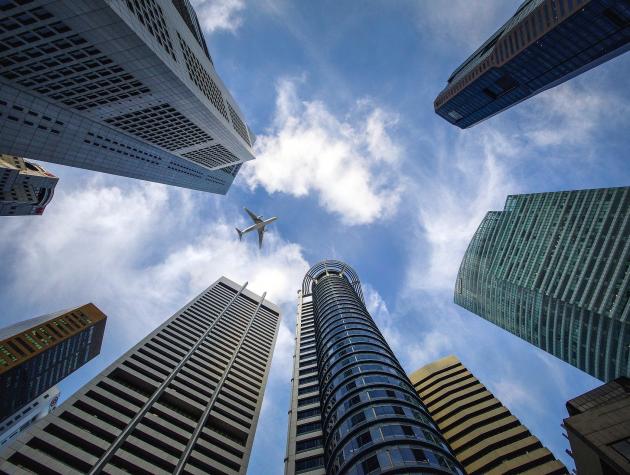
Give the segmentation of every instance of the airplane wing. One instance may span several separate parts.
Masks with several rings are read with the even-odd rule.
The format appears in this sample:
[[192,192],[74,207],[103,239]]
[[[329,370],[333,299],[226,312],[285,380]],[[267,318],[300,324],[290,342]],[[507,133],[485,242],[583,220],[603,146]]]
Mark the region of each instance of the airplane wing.
[[258,231],[259,245],[259,250],[262,246],[262,244],[264,232],[265,228],[263,227],[264,228],[260,228],[256,231]]
[[261,222],[262,220],[257,217],[253,212],[246,208],[244,208],[244,209],[253,221],[256,224]]

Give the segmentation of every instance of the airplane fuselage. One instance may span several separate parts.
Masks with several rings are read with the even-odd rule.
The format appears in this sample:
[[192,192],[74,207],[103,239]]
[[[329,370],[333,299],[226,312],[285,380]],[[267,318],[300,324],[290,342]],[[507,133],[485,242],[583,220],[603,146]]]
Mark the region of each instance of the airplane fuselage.
[[273,217],[266,220],[264,220],[258,223],[256,223],[242,230],[242,234],[245,234],[252,231],[265,228],[265,226],[277,220],[277,217]]

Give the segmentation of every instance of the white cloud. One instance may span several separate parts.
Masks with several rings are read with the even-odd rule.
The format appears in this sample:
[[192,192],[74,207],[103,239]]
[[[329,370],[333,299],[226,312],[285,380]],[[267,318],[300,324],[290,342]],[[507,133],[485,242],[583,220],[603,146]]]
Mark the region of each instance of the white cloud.
[[297,94],[295,81],[283,80],[278,83],[275,118],[272,127],[264,134],[258,136],[256,147],[257,159],[243,167],[241,173],[252,190],[261,185],[269,193],[280,192],[302,197],[313,193],[317,195],[320,203],[327,211],[339,215],[345,224],[365,224],[390,215],[395,211],[403,188],[398,171],[401,150],[391,135],[391,129],[396,125],[398,118],[365,100],[357,101],[356,120],[341,120],[331,113],[325,104],[319,101],[301,101]]
[[513,15],[516,10],[518,3],[511,3],[504,0],[484,0],[480,1],[460,0],[450,0],[446,2],[417,2],[417,16],[419,27],[423,30],[430,30],[432,38],[438,38],[443,41],[437,42],[450,49],[454,44],[460,47],[464,47],[462,61],[477,48],[509,18]]
[[245,7],[245,0],[191,0],[203,30],[210,33],[220,30],[226,30],[234,33],[241,25],[243,20],[240,14]]
[[[491,130],[478,130],[474,135],[461,133],[453,144],[436,141],[435,157],[440,163],[438,172],[428,177],[420,177],[409,202],[415,202],[419,212],[419,226],[416,231],[417,240],[412,240],[413,250],[416,254],[409,267],[407,281],[413,289],[448,289],[453,287],[461,259],[470,240],[488,210],[502,210],[506,195],[516,193],[519,189],[506,167],[506,161],[515,162],[518,149],[511,140],[499,132]],[[417,245],[418,240],[425,241],[429,247]],[[417,254],[418,247],[423,254]]]
[[504,405],[513,412],[520,412],[520,410],[535,411],[539,411],[540,409],[537,399],[532,393],[531,388],[528,388],[519,382],[515,374],[509,379],[504,379],[492,384],[492,392],[497,399]]
[[523,134],[535,145],[541,147],[564,145],[584,144],[589,142],[593,134],[600,128],[602,120],[611,120],[611,115],[619,116],[622,108],[628,108],[621,101],[599,90],[591,91],[582,86],[570,82],[544,92],[529,100],[528,105],[520,110],[526,123],[532,128]]
[[16,265],[4,270],[10,278],[11,294],[28,295],[32,305],[44,307],[50,311],[90,301],[103,309],[110,319],[108,326],[118,328],[116,337],[137,339],[159,323],[222,275],[240,283],[249,281],[248,288],[259,294],[267,290],[268,299],[279,305],[294,304],[296,289],[308,266],[298,245],[283,241],[274,231],[266,233],[264,250],[260,251],[254,239],[239,242],[233,227],[218,210],[202,223],[197,217],[208,215],[207,203],[197,199],[201,195],[178,189],[138,181],[127,189],[99,184],[98,180],[86,183],[85,187],[66,193],[60,190],[42,218],[7,221],[0,234],[0,246],[12,249]]

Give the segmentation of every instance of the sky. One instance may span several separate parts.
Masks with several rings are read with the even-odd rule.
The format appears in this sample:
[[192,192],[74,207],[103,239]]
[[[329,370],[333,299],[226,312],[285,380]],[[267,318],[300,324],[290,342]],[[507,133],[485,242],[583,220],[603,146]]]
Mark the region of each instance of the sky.
[[[284,468],[297,294],[307,268],[325,258],[343,259],[359,273],[368,307],[405,369],[410,372],[436,359],[453,353],[559,458],[572,468],[561,426],[566,401],[602,383],[453,304],[453,287],[459,264],[468,243],[487,210],[501,210],[508,194],[629,185],[630,109],[630,55],[622,56],[463,132],[440,118],[433,112],[433,101],[452,71],[514,12],[521,0],[373,1],[195,0],[195,4],[218,73],[235,98],[256,135],[255,160],[244,165],[226,197],[50,164],[42,164],[60,178],[54,198],[42,217],[3,218],[0,228],[0,323],[4,325],[92,301],[109,316],[101,354],[60,384],[64,400],[220,276],[244,283],[282,307],[282,320],[249,467],[250,474],[280,474]],[[269,229],[261,252],[252,234],[239,243],[234,227],[248,225],[243,205],[265,216],[280,217]]]

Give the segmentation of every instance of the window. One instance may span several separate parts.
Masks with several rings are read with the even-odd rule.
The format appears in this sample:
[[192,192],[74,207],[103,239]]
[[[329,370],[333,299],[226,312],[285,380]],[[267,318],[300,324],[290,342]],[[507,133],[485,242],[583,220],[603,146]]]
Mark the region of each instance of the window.
[[630,462],[630,437],[625,439],[621,440],[611,444],[610,445],[614,450]]
[[363,461],[361,465],[364,472],[365,473],[367,474],[380,468],[380,465],[378,459],[376,455],[374,455],[364,461]]
[[300,473],[300,472],[313,470],[320,467],[323,467],[324,463],[324,459],[322,455],[318,456],[296,461],[295,468],[296,473]]
[[356,440],[358,447],[361,447],[372,442],[372,437],[370,432],[368,431],[358,436]]
[[323,441],[321,437],[316,437],[309,439],[304,440],[296,442],[296,452],[300,452],[314,449],[323,446]]

